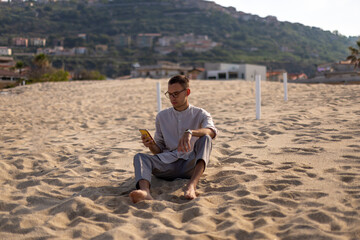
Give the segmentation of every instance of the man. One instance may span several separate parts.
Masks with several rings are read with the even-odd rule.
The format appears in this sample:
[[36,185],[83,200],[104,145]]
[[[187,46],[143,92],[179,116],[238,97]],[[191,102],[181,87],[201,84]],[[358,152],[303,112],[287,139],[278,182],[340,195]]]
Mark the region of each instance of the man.
[[186,76],[178,75],[171,78],[168,82],[168,90],[165,94],[170,100],[173,107],[164,110],[159,113],[156,118],[156,132],[153,140],[145,135],[141,136],[143,144],[155,155],[144,154],[140,153],[135,155],[134,162],[136,185],[137,190],[130,192],[130,199],[135,203],[144,200],[151,200],[153,199],[150,193],[151,175],[168,180],[173,180],[177,178],[191,178],[186,187],[184,195],[186,199],[192,199],[196,198],[196,186],[209,161],[211,149],[211,142],[218,132],[209,113],[202,109],[193,106],[189,104],[188,97],[191,92],[189,86],[189,81]]

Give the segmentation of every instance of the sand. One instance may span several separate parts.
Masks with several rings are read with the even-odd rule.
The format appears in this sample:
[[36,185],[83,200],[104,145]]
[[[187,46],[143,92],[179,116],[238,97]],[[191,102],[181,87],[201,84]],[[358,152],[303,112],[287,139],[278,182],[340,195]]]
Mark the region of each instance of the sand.
[[[132,159],[137,152],[149,152],[141,143],[138,128],[147,128],[153,134],[157,108],[156,99],[156,80],[146,79],[131,80],[53,83],[34,84],[0,91],[0,239],[285,239],[360,239],[360,85],[320,85],[289,84],[289,100],[284,102],[282,83],[262,82],[262,112],[260,121],[255,119],[255,82],[237,81],[192,81],[190,102],[210,112],[219,131],[218,137],[214,140],[210,164],[200,181],[197,190],[199,197],[190,201],[183,198],[183,187],[188,181],[181,179],[170,182],[153,178],[152,196],[157,200],[132,204],[127,196],[135,187]],[[171,106],[165,96],[162,100],[163,108]],[[165,78],[161,81],[163,93],[167,88]]]

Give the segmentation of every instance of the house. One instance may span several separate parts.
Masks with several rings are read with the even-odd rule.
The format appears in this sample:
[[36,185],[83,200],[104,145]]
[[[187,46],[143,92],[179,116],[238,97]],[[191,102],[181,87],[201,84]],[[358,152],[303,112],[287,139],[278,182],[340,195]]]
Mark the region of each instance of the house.
[[53,48],[38,48],[37,50],[37,54],[53,55],[58,56],[73,56],[76,54],[83,54],[86,52],[86,48],[78,47],[79,48],[67,49],[63,49],[65,48],[61,46],[57,46]]
[[135,67],[131,73],[131,76],[135,78],[138,77],[162,78],[167,78],[176,75],[180,74],[183,75],[188,75],[189,71],[193,68],[188,67],[184,67],[180,66],[180,64],[164,61],[160,61],[155,65],[141,66],[139,65]]
[[121,47],[128,47],[126,48],[130,47],[131,43],[131,37],[127,35],[121,34],[122,35],[117,35],[113,37],[114,41],[114,44]]
[[102,45],[100,44],[95,46],[95,50],[98,52],[107,52],[108,50],[108,45]]
[[9,70],[9,69],[14,67],[15,66],[15,62],[13,58],[11,57],[0,57],[0,69],[2,69]]
[[193,80],[198,79],[204,79],[205,77],[205,68],[197,68],[199,67],[195,68],[195,66],[193,69],[188,72],[188,75],[189,79]]
[[354,72],[354,64],[349,60],[347,61],[341,61],[334,63],[326,63],[318,65],[316,75],[328,75],[329,73],[333,73],[338,72],[336,73],[343,72],[341,73],[350,72]]
[[270,71],[266,73],[266,77],[268,81],[270,81],[283,82],[284,78],[283,79],[283,74],[286,73],[287,75],[287,71],[283,69],[277,69],[279,70]]
[[155,51],[156,51],[163,55],[166,55],[177,50],[185,51],[189,51],[202,52],[208,51],[220,44],[209,39],[207,35],[195,35],[192,33],[188,33],[190,34],[186,34],[179,36],[166,36],[159,38],[157,42],[157,46],[155,47]]
[[87,34],[83,33],[81,33],[77,35],[77,37],[82,39],[85,40],[86,40]]
[[12,55],[12,50],[10,48],[6,47],[0,47],[0,55],[8,55],[6,56]]
[[227,80],[234,79],[255,80],[255,75],[260,75],[262,80],[266,80],[266,66],[249,64],[245,64],[213,63],[205,63],[206,79]]
[[154,33],[140,33],[142,34],[138,34],[136,38],[136,46],[140,48],[151,48],[153,46],[153,42],[156,37],[160,37],[161,35],[162,34]]
[[30,38],[30,45],[33,46],[45,47],[46,43],[46,39],[44,38]]
[[328,63],[319,65],[317,68],[316,76],[318,77],[333,78],[339,78],[345,77],[358,76],[359,72],[354,68],[354,64],[349,60],[350,61],[340,61],[336,63]]
[[28,47],[28,39],[26,38],[16,37],[18,38],[13,38],[12,40],[12,44],[15,46],[19,46]]
[[1,69],[0,70],[0,80],[3,81],[15,81],[20,80],[21,76],[20,74],[9,70]]
[[73,49],[72,49],[76,55],[83,55],[87,53],[87,48],[85,47],[77,47]]
[[302,73],[298,74],[288,74],[288,80],[292,80],[303,79],[308,79],[308,77],[305,73]]
[[299,83],[317,83],[340,84],[360,84],[360,73],[359,69],[355,69],[354,64],[349,61],[340,61],[335,63],[328,63],[322,64],[317,66],[317,71],[314,78],[306,79],[299,79],[292,81]]

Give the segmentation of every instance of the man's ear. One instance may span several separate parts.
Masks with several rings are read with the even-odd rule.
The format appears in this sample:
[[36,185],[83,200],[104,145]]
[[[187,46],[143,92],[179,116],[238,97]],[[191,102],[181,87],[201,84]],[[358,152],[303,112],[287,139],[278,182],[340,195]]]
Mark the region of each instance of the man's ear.
[[187,92],[187,96],[189,96],[191,92],[191,91],[188,87]]

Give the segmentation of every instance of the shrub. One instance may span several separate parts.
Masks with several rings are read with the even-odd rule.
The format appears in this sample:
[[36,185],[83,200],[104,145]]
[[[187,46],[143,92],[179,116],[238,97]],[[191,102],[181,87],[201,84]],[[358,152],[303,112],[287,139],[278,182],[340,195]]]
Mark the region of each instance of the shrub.
[[46,73],[43,75],[42,76],[40,81],[45,82],[53,82],[64,81],[68,81],[68,79],[69,73],[63,70],[57,70],[57,71],[50,73]]

